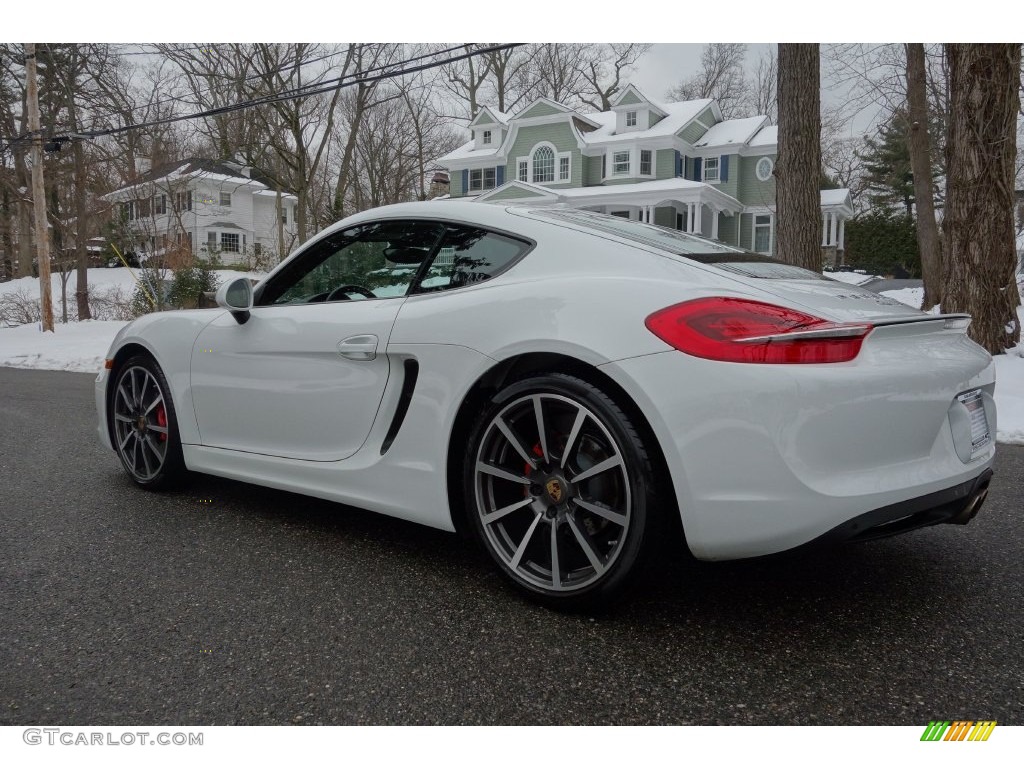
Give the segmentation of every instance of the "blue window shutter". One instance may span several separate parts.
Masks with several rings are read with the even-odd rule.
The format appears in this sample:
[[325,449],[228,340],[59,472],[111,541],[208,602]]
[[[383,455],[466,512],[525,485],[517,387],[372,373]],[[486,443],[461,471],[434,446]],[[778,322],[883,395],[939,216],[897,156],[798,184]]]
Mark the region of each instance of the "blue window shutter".
[[469,173],[468,169],[463,169],[461,173],[462,179],[462,195],[467,195],[469,190]]
[[498,187],[502,186],[504,182],[505,170],[505,166],[498,165],[496,169],[496,186]]
[[679,151],[675,149],[674,153],[675,157],[675,173],[676,177],[682,177],[684,174],[682,162],[682,157]]
[[693,168],[694,180],[702,181],[702,175],[701,170],[702,162],[701,158],[694,158],[693,164]]
[[728,165],[729,155],[725,155],[720,157],[720,180],[724,182],[728,181],[728,173],[729,163]]

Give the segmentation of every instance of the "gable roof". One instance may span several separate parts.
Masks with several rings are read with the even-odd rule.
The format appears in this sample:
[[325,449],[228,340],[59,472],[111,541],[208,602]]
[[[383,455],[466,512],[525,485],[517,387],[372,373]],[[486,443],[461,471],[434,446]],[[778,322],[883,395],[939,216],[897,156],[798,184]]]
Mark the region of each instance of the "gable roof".
[[747,144],[770,119],[766,116],[757,116],[749,118],[725,120],[714,125],[693,144],[696,148],[730,146],[728,145]]
[[660,103],[649,98],[634,85],[629,82],[616,97],[611,105],[613,109],[621,105],[626,96],[631,94],[642,103],[650,105],[653,109],[664,117],[668,114]]
[[578,111],[544,96],[537,98],[514,115],[513,119],[521,119],[530,111],[539,105],[544,105],[558,113],[562,113],[579,119],[596,127],[598,125],[591,119],[594,115],[584,114]]
[[749,146],[753,147],[777,145],[778,141],[778,126],[765,126],[749,141]]
[[241,164],[230,162],[197,157],[192,157],[162,164],[139,176],[134,184],[130,184],[116,189],[104,197],[112,196],[134,188],[165,182],[169,183],[191,178],[201,178],[212,181],[228,182],[240,186],[252,186],[262,189],[273,187],[275,182],[256,169],[252,169],[249,177],[242,173]]
[[587,141],[595,141],[621,138],[631,140],[674,135],[714,103],[711,99],[696,100],[663,104],[662,107],[665,117],[646,130],[632,131],[622,134],[615,134],[616,124],[616,114],[612,111],[593,114],[588,117],[601,122],[601,127],[585,136]]
[[[483,105],[468,125],[471,127],[478,125],[494,124],[507,125],[510,118],[508,114]],[[483,117],[489,118],[489,120],[482,120]]]

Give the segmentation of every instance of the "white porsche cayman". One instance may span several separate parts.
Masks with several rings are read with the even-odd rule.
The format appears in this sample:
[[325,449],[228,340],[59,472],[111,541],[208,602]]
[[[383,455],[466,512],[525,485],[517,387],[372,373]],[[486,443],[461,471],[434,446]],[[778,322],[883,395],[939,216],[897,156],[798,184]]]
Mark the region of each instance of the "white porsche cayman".
[[449,201],[405,204],[365,212],[340,222],[307,243],[253,289],[243,278],[221,286],[217,309],[156,313],[140,318],[118,333],[95,385],[100,435],[139,486],[160,489],[187,469],[333,500],[449,530],[470,529],[513,585],[552,605],[601,602],[626,585],[672,517],[681,522],[686,547],[701,560],[741,558],[779,552],[817,540],[867,539],[936,523],[969,521],[985,497],[995,450],[994,366],[989,355],[965,335],[969,317],[926,314],[878,295],[745,251],[683,233],[586,211]]

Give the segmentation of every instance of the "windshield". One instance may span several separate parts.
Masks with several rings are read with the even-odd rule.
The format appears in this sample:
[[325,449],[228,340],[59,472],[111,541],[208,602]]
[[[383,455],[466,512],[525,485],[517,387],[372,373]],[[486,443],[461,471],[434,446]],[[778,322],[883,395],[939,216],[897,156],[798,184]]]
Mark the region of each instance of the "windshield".
[[537,217],[570,223],[577,226],[620,237],[642,244],[655,247],[695,261],[748,277],[767,279],[779,279],[826,280],[823,275],[787,264],[775,258],[669,228],[629,220],[622,217],[575,209],[534,209],[529,212]]

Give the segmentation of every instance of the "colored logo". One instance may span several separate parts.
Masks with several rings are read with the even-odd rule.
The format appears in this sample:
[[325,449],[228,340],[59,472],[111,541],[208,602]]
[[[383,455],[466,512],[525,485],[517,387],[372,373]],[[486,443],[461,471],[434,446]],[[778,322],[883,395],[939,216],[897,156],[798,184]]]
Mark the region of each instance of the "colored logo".
[[545,486],[548,493],[554,502],[558,504],[561,500],[563,495],[563,490],[561,485],[557,479],[551,478],[546,482]]
[[930,721],[920,740],[925,741],[987,741],[998,722],[995,721]]

